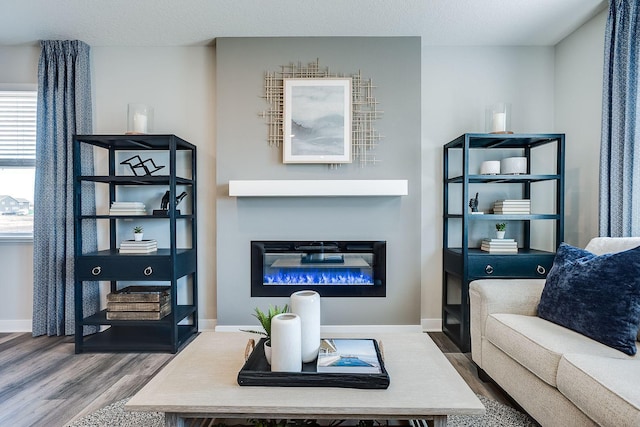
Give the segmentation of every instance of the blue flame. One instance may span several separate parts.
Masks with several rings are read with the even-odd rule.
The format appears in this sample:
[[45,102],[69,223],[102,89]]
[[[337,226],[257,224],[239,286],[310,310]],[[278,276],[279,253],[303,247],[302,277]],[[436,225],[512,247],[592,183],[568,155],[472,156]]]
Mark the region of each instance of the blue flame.
[[264,285],[285,285],[308,284],[333,285],[373,285],[374,283],[372,276],[364,273],[359,270],[331,269],[302,270],[296,269],[282,269],[272,274],[264,274]]

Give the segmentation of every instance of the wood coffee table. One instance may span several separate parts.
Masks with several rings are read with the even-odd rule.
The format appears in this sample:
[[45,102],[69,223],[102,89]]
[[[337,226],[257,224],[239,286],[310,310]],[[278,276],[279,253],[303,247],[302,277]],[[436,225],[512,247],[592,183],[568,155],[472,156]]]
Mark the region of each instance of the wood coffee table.
[[[385,364],[390,377],[389,389],[377,390],[315,387],[272,387],[238,386],[237,375],[244,364],[244,352],[248,341],[256,335],[239,332],[204,332],[197,337],[130,400],[124,408],[129,411],[152,411],[165,412],[166,426],[183,426],[185,418],[232,418],[396,420],[422,419],[433,420],[434,426],[446,426],[447,415],[483,415],[486,409],[427,334],[375,334],[364,336],[382,342]],[[360,337],[354,335],[328,334],[332,337]]]

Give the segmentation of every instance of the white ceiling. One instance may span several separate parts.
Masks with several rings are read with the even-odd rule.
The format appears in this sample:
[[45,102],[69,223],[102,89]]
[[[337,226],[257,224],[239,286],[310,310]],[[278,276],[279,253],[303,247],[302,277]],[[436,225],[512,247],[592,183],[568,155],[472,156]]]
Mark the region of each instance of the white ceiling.
[[305,36],[421,36],[423,45],[554,45],[607,6],[607,0],[0,0],[0,45],[33,45],[43,39],[80,39],[92,46],[178,46],[207,45],[216,37]]

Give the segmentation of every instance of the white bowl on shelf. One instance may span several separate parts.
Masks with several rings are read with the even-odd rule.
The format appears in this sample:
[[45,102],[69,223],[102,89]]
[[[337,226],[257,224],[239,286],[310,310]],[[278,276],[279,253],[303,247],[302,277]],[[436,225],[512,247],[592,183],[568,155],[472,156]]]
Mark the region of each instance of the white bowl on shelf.
[[480,174],[485,175],[495,175],[500,174],[501,168],[501,162],[499,161],[484,161],[481,165],[480,170]]
[[527,157],[509,157],[501,160],[501,166],[500,164],[501,173],[506,175],[511,174],[526,174],[527,170]]

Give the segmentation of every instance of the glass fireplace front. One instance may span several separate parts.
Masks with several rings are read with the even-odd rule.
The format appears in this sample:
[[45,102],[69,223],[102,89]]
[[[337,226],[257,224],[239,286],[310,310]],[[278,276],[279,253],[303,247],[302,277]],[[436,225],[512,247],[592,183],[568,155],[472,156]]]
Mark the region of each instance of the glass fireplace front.
[[314,290],[324,297],[386,297],[386,242],[382,241],[251,241],[251,297],[282,296],[290,296],[293,292],[301,290]]

